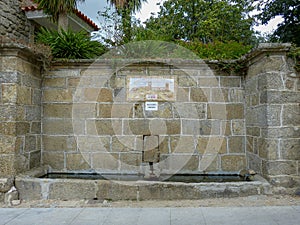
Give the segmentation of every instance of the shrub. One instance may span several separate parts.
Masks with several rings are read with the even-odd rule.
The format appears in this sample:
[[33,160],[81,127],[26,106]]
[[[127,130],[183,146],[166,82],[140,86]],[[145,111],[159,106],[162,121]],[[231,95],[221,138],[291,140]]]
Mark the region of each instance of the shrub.
[[53,58],[76,59],[87,59],[94,58],[101,55],[106,52],[106,48],[98,41],[91,41],[87,33],[83,31],[79,32],[75,32],[71,30],[64,31],[64,30],[59,31],[55,31],[49,30],[43,28],[37,35],[37,42],[45,44],[50,46],[52,52]]
[[216,42],[205,44],[199,41],[186,42],[184,41],[177,41],[178,44],[192,51],[202,59],[222,60],[233,59],[237,59],[249,52],[252,48],[252,46],[236,42],[229,42],[225,43],[221,42]]

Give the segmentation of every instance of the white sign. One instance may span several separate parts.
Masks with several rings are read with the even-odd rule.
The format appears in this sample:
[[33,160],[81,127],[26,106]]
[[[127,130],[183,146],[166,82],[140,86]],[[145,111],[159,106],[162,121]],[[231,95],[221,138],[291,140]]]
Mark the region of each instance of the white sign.
[[145,102],[145,110],[148,111],[157,111],[158,109],[158,102]]

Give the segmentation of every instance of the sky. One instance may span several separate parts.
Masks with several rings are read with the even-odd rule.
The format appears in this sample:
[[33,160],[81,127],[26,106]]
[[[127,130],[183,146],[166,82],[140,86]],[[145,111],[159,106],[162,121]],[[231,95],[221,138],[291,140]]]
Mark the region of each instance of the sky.
[[[101,23],[101,19],[98,16],[98,11],[104,11],[104,8],[109,5],[106,0],[85,0],[85,2],[83,3],[79,3],[78,6],[79,10],[83,12],[85,14],[90,18],[98,25]],[[159,5],[158,7],[157,3],[161,3],[165,0],[148,0],[148,3],[143,3],[142,8],[140,12],[136,14],[136,17],[140,19],[142,22],[144,21],[151,16],[151,12],[157,12],[159,9]],[[269,22],[267,26],[263,26],[263,25],[255,27],[255,30],[262,32],[271,32],[271,31],[276,29],[278,23],[282,21],[281,17],[277,17]]]

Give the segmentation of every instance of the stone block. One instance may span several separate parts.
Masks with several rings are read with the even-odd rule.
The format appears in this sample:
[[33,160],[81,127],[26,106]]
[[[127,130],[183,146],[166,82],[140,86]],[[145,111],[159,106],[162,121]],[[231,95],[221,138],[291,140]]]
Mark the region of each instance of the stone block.
[[67,103],[65,102],[72,103],[73,101],[73,91],[70,89],[45,89],[43,93],[43,101],[46,102],[54,102],[52,103],[58,102]]
[[200,135],[220,135],[220,131],[221,131],[220,127],[221,125],[219,120],[200,120],[199,123],[199,127],[200,125],[199,131]]
[[33,134],[41,134],[41,122],[34,122],[30,123],[30,133]]
[[67,81],[66,80],[67,84],[67,87],[71,88],[75,88],[79,85],[80,81],[80,78],[74,78],[70,77],[66,79]]
[[[269,182],[274,186],[272,187],[278,187],[278,186],[286,188],[298,188],[299,186],[299,177],[295,176],[285,175],[286,176],[283,175],[279,176],[268,176],[268,178]],[[275,188],[273,189],[277,190]],[[282,194],[281,192],[280,194]]]
[[267,103],[268,104],[280,104],[295,103],[299,103],[300,101],[300,92],[288,91],[277,91],[274,90],[270,91],[263,91],[260,96],[260,103],[263,104]]
[[143,139],[143,162],[159,162],[159,137],[155,135],[150,135],[148,136],[144,136]]
[[271,56],[265,57],[261,59],[249,67],[248,73],[248,77],[252,77],[263,73],[272,72],[277,72],[282,71],[284,67],[282,66],[286,64],[283,57],[279,55],[277,56]]
[[223,87],[231,87],[229,88],[236,87],[241,87],[241,77],[220,77],[220,86]]
[[179,76],[178,81],[178,85],[181,87],[197,87],[197,80],[190,76],[186,76],[182,75],[183,76]]
[[228,97],[228,101],[234,103],[244,103],[244,90],[242,89],[229,89]]
[[259,155],[261,158],[271,160],[275,160],[279,158],[278,151],[279,153],[279,140],[277,139],[271,139],[259,138],[257,143],[258,147],[258,151]]
[[[72,113],[73,121],[76,120],[80,119],[82,120],[92,118],[96,118],[97,110],[97,105],[92,103],[73,103],[72,108]],[[66,112],[67,114],[68,116],[68,112]]]
[[298,171],[297,170],[297,162],[295,161],[282,161],[279,160],[275,161],[263,161],[262,167],[263,173],[263,174],[268,175],[296,175]]
[[91,164],[89,154],[75,153],[69,153],[67,154],[66,155],[66,169],[69,170],[87,170],[91,168]]
[[221,78],[217,77],[200,77],[198,80],[198,86],[201,87],[219,87],[219,79]]
[[97,99],[98,102],[113,102],[113,93],[111,89],[105,88],[101,88]]
[[70,119],[44,119],[43,122],[42,126],[43,128],[43,132],[44,134],[53,135],[70,135],[74,134],[73,126],[72,124],[72,120]]
[[1,122],[0,125],[0,135],[16,135],[16,123],[14,122]]
[[17,97],[18,93],[17,91],[18,85],[16,84],[2,84],[2,99],[3,103],[16,103],[17,101]]
[[[77,139],[77,145],[79,149],[79,151],[83,153],[90,152],[110,152],[111,150],[111,138],[106,136],[102,137],[96,136],[78,136]],[[74,148],[76,145],[76,143],[73,144],[75,144]]]
[[126,152],[130,151],[135,150],[135,136],[113,136],[112,139],[112,152]]
[[261,137],[270,138],[299,138],[300,136],[300,129],[297,127],[276,127],[272,128],[272,127],[270,128],[262,128],[261,131]]
[[17,135],[24,135],[30,133],[30,123],[26,122],[16,122],[16,131]]
[[119,154],[117,153],[93,153],[92,155],[91,153],[92,168],[99,171],[110,171],[112,170],[117,171],[119,167]]
[[295,138],[297,139],[282,139],[280,142],[280,150],[282,159],[291,160],[300,160],[300,138]]
[[43,86],[47,88],[65,88],[66,86],[66,78],[62,77],[51,77],[49,78],[45,78],[43,81]]
[[138,187],[134,184],[125,183],[123,182],[121,183],[113,181],[100,180],[98,183],[97,193],[96,195],[98,199],[102,200],[104,200],[102,199],[115,201],[120,200],[141,200],[143,199],[138,199]]
[[205,154],[201,156],[200,163],[200,171],[207,172],[215,172],[220,171],[219,158],[221,157],[217,154],[206,154],[205,152]]
[[132,118],[133,116],[133,105],[131,104],[113,104],[111,110],[111,115],[110,113],[111,118]]
[[231,123],[231,131],[232,135],[245,135],[245,121],[243,120],[233,120]]
[[200,127],[201,129],[200,121],[198,120],[188,120],[182,119],[182,134],[185,135],[200,135]]
[[210,90],[207,88],[191,88],[190,91],[190,101],[193,102],[208,102],[210,99]]
[[228,142],[229,152],[232,153],[245,153],[245,137],[243,136],[233,136],[235,137],[230,137],[228,138]]
[[77,149],[77,147],[75,137],[71,136],[55,136],[43,135],[43,150],[46,151],[65,151],[63,152],[70,151],[76,151]]
[[15,175],[16,172],[14,166],[15,166],[14,164],[15,160],[14,155],[10,154],[3,154],[1,155],[0,156],[0,177],[5,177],[13,175]]
[[120,77],[112,76],[110,80],[110,87],[115,88],[121,88],[126,86],[126,81],[125,77]]
[[169,136],[159,136],[159,148],[160,154],[169,154],[171,151],[169,145]]
[[225,120],[228,119],[229,121],[229,118],[227,118],[227,114],[228,114],[226,105],[224,104],[208,104],[207,109],[208,110],[207,115],[208,119],[221,119]]
[[49,152],[43,151],[42,156],[42,161],[43,165],[48,165],[55,170],[61,170],[65,169],[65,160],[64,153],[63,151],[59,152]]
[[25,119],[28,121],[40,121],[41,119],[41,108],[38,104],[38,106],[25,106]]
[[42,95],[42,91],[39,89],[32,89],[32,103],[33,105],[37,105],[40,106],[41,104]]
[[77,179],[73,180],[69,179],[68,181],[60,180],[58,180],[49,184],[49,199],[71,200],[93,199],[95,198],[96,194],[97,186],[95,181],[89,180],[79,180]]
[[175,103],[174,105],[175,117],[183,119],[204,119],[206,118],[207,110],[207,105],[203,103]]
[[170,173],[175,173],[179,171],[187,171],[189,172],[194,171],[198,171],[199,167],[199,157],[198,155],[186,154],[179,154],[175,155],[174,154],[170,155],[166,155],[163,157],[161,157],[161,161],[160,163],[162,171],[166,170],[167,171]]
[[126,153],[120,153],[120,168],[122,171],[126,170],[130,171],[134,171],[135,169],[136,173],[138,171],[140,166],[142,162],[142,153],[140,152],[130,152]]
[[36,135],[26,135],[25,138],[25,146],[24,151],[27,152],[36,151],[37,149],[37,140]]
[[188,102],[190,98],[190,88],[177,88],[176,97],[176,101],[179,102]]
[[48,77],[78,77],[80,76],[80,69],[76,69],[68,68],[67,70],[62,68],[63,69],[57,68],[59,69],[54,69],[47,72],[45,75]]
[[290,104],[288,105],[283,105],[282,120],[282,125],[285,126],[300,126],[300,104]]
[[252,152],[253,154],[254,150],[253,147],[254,149],[253,141],[254,143],[254,138],[252,137],[247,136],[246,139],[246,152]]
[[31,105],[32,103],[32,89],[28,87],[24,86],[19,86],[17,89],[18,94],[17,95],[17,104]]
[[[40,166],[41,164],[41,152],[39,149],[38,151],[32,152],[29,153],[29,169],[36,168]],[[23,172],[22,170],[21,172]]]
[[109,119],[104,119],[102,120],[95,120],[87,121],[87,134],[90,135],[121,135],[122,133],[122,120],[115,119],[111,120]]
[[98,112],[97,116],[100,118],[113,118],[112,114],[112,110],[113,104],[98,104]]
[[230,171],[228,172],[240,171],[241,169],[245,169],[247,165],[246,164],[246,159],[245,155],[225,155],[221,157],[221,167],[223,171]]
[[150,127],[150,121],[148,120],[128,120],[124,121],[124,128],[123,128],[125,136],[126,135],[133,135],[131,134],[138,135],[149,135],[151,134]]
[[0,154],[13,154],[15,153],[16,137],[12,136],[6,136],[0,135]]
[[20,178],[16,177],[15,182],[16,187],[19,193],[19,196],[20,200],[28,201],[37,200],[43,199],[42,188],[42,184],[45,186],[49,183],[47,182],[43,183],[42,182],[41,184],[39,179],[31,178],[32,179],[28,178],[24,179],[25,178]]
[[14,185],[14,177],[12,176],[8,176],[7,178],[7,176],[3,178],[0,178],[0,193],[5,193],[9,191]]
[[229,94],[228,89],[220,88],[212,88],[211,91],[211,102],[227,102],[229,101],[228,96]]
[[43,104],[43,117],[46,118],[72,118],[72,109],[73,105],[71,104],[59,103],[55,103],[53,104]]
[[223,154],[227,153],[227,142],[226,138],[222,137],[199,137],[198,140],[196,148],[197,150],[201,155],[206,154],[214,155],[219,154]]
[[258,174],[262,174],[262,159],[258,156],[254,154],[251,153],[250,155],[249,153],[247,154],[248,168],[253,170],[257,172]]
[[179,153],[185,153],[194,154],[195,152],[195,146],[194,137],[192,136],[171,136],[170,139],[170,144],[171,152],[176,154]]
[[258,88],[260,91],[263,90],[272,90],[270,89],[278,90],[282,90],[284,89],[284,85],[283,80],[281,75],[277,73],[269,73],[267,74],[263,74],[259,76],[258,83]]
[[173,118],[173,107],[171,103],[167,102],[163,102],[158,104],[158,109],[157,111],[153,111],[145,110],[145,117],[148,118]]

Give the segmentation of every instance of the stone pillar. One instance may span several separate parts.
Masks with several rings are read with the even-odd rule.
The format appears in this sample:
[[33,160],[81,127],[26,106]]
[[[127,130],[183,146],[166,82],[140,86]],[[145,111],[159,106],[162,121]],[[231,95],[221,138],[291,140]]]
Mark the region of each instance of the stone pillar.
[[0,48],[0,178],[12,177],[16,174],[40,165],[41,151],[41,63],[37,61],[34,55],[27,49],[11,43],[7,46],[1,45]]
[[293,188],[300,184],[299,168],[300,152],[300,89],[299,76],[294,69],[292,63],[287,56],[290,45],[265,44],[260,46],[256,52],[249,60],[249,69],[246,78],[245,88],[246,106],[246,119],[247,145],[248,164],[250,168],[255,170],[268,179],[272,184],[289,188]]

